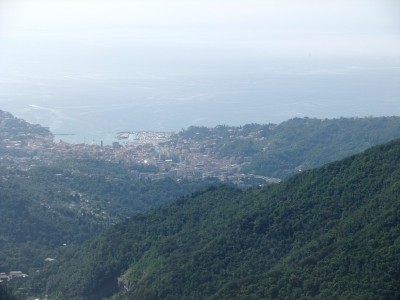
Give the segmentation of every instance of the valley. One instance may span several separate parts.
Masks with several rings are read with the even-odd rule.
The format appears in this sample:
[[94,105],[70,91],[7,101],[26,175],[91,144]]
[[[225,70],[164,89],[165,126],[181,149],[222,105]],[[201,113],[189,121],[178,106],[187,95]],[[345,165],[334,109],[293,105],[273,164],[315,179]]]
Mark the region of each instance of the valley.
[[[320,119],[301,118],[289,120],[280,124],[249,124],[241,126],[190,127],[161,140],[155,139],[123,140],[113,145],[71,144],[55,140],[55,136],[46,128],[28,123],[5,112],[0,112],[0,195],[1,203],[0,218],[3,224],[0,228],[0,271],[4,279],[17,270],[26,277],[2,282],[24,299],[31,297],[46,299],[133,299],[166,299],[189,298],[232,299],[234,292],[241,299],[256,298],[353,297],[349,289],[356,286],[363,295],[398,295],[392,284],[398,274],[394,270],[385,278],[383,268],[388,268],[387,261],[396,266],[397,260],[392,249],[398,247],[395,237],[399,226],[396,217],[398,146],[396,141],[354,156],[368,148],[400,137],[400,117]],[[351,267],[340,270],[349,274],[349,284],[339,283],[342,288],[333,293],[333,287],[339,284],[330,274],[332,266],[344,263],[338,252],[345,253]],[[386,285],[373,275],[373,290],[368,289],[368,277],[358,275],[357,270],[379,274],[388,281]],[[366,262],[377,249],[385,252],[385,262],[377,257],[375,270]],[[371,244],[364,245],[358,234],[371,236]],[[357,285],[354,278],[363,278],[363,285]],[[356,254],[345,248],[344,244],[352,246]],[[359,240],[359,247],[351,243],[352,238]],[[375,209],[379,214],[374,217],[369,213]],[[321,282],[317,278],[317,273],[325,276]],[[315,253],[319,260],[306,256]],[[269,282],[269,287],[263,286],[262,281]],[[363,246],[369,253],[360,252]],[[192,285],[204,287],[201,291]],[[320,271],[312,274],[313,267]]]

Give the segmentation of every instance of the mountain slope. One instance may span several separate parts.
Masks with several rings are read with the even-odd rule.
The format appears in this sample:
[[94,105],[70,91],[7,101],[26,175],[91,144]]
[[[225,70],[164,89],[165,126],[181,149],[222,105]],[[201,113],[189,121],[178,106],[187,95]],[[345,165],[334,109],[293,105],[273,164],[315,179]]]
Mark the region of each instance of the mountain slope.
[[12,294],[12,293],[7,286],[6,286],[1,283],[0,284],[0,299],[3,300],[18,300],[18,298]]
[[26,141],[30,140],[34,138],[41,138],[52,139],[53,137],[52,133],[48,129],[36,124],[31,124],[22,119],[16,118],[11,114],[7,112],[0,110],[0,139],[3,141],[9,139],[13,140]]
[[277,124],[248,124],[240,127],[218,126],[213,128],[199,127],[191,127],[178,134],[182,137],[194,139],[200,142],[214,144],[214,152],[218,157],[233,158],[242,165],[242,171],[249,174],[255,174],[280,178],[285,178],[299,171],[312,168],[359,153],[372,146],[384,143],[396,138],[400,138],[400,117],[387,117],[350,118],[330,119],[296,118]]
[[58,257],[60,250],[64,251],[65,245],[78,244],[88,239],[101,230],[135,213],[174,199],[192,192],[215,181],[200,181],[196,182],[185,180],[178,182],[169,178],[157,181],[141,180],[132,175],[129,169],[122,166],[99,161],[83,160],[70,160],[52,164],[48,166],[34,167],[27,171],[9,170],[0,167],[0,218],[1,222],[0,231],[0,272],[7,272],[13,270],[21,270],[27,273],[34,272],[45,264],[45,259],[49,257]]
[[42,275],[48,279],[46,292],[61,299],[100,299],[114,294],[114,299],[265,299],[307,298],[392,299],[400,296],[400,200],[400,139],[371,149],[359,155],[312,170],[305,172],[277,185],[243,192],[229,188],[212,188],[134,217],[128,221],[117,225],[88,242],[78,250],[69,252],[63,259],[47,269]]

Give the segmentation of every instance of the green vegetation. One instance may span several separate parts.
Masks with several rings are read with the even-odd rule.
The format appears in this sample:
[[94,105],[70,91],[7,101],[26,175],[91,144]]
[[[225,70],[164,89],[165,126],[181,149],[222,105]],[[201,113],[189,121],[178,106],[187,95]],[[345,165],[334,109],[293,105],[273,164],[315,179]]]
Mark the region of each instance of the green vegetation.
[[183,131],[179,135],[184,138],[190,138],[200,142],[214,143],[214,153],[220,157],[233,157],[239,162],[249,162],[243,167],[242,172],[280,178],[285,178],[299,171],[316,167],[360,152],[374,145],[381,144],[400,137],[400,117],[383,117],[375,118],[364,118],[317,119],[305,118],[296,118],[277,125],[271,124],[262,125],[258,124],[250,124],[240,127],[218,126],[214,128],[198,127],[191,127]]
[[49,137],[53,136],[48,128],[41,127],[40,125],[35,124],[31,124],[21,119],[15,117],[11,114],[7,112],[0,110],[0,129],[2,129],[0,132],[0,139],[2,140],[6,139],[19,140],[21,141],[31,138],[32,136]]
[[212,187],[147,212],[137,214],[130,219],[112,227],[75,250],[71,250],[61,259],[44,270],[40,275],[47,280],[46,292],[56,299],[100,299],[107,296],[113,299],[319,299],[399,299],[400,292],[400,139],[369,150],[362,154],[297,175],[280,184],[244,192],[227,187]]
[[10,288],[6,285],[2,283],[0,283],[0,300],[16,300],[20,299],[16,297]]
[[45,257],[56,258],[64,251],[72,245],[79,244],[88,239],[101,230],[138,212],[193,192],[216,181],[208,180],[195,182],[187,180],[178,181],[167,178],[159,181],[141,180],[132,175],[129,168],[109,163],[89,160],[66,160],[47,166],[36,167],[26,171],[8,170],[0,167],[0,218],[1,222],[0,231],[0,272],[8,272],[12,270],[20,270],[30,274],[43,266]]
[[[242,127],[218,126],[214,128],[191,127],[175,136],[196,142],[188,144],[201,153],[208,153],[241,165],[243,172],[285,178],[296,172],[301,173],[280,184],[244,192],[230,187],[210,187],[216,180],[191,181],[166,178],[154,181],[139,176],[159,172],[158,167],[136,164],[128,167],[99,160],[51,159],[52,136],[48,129],[31,124],[0,111],[0,148],[1,158],[0,179],[0,272],[19,270],[29,274],[28,278],[13,280],[12,284],[18,287],[22,284],[26,289],[16,290],[21,294],[50,294],[53,299],[152,299],[309,299],[393,299],[400,298],[400,200],[400,140],[368,150],[362,154],[314,170],[304,171],[400,136],[400,117],[322,120],[305,118],[289,120],[278,125],[249,124]],[[0,299],[15,299],[3,282],[0,286]]]

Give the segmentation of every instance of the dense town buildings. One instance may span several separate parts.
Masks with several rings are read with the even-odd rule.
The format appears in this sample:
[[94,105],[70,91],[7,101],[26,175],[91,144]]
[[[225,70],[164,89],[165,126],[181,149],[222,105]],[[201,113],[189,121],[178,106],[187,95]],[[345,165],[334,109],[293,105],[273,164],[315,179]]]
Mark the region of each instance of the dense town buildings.
[[47,129],[15,118],[10,114],[2,112],[0,119],[0,129],[2,129],[0,138],[0,165],[10,168],[29,169],[37,165],[50,163],[60,159],[92,159],[121,164],[130,167],[137,176],[154,180],[166,177],[194,179],[212,177],[242,185],[251,178],[253,182],[257,180],[261,184],[278,181],[276,179],[246,174],[241,173],[241,168],[245,162],[234,157],[221,157],[216,155],[215,146],[215,138],[200,140],[167,132],[129,132],[117,133],[118,141],[110,145],[71,144],[60,140],[55,143],[53,134]]

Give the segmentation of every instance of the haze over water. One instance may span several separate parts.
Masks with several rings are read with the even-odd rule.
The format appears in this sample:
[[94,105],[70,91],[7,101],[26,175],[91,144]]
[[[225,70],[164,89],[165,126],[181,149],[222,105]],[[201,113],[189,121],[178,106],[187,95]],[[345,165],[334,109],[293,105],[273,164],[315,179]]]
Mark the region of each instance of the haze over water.
[[0,100],[0,108],[28,121],[50,127],[53,133],[71,133],[76,135],[61,137],[73,142],[111,142],[117,131],[137,130],[178,131],[191,125],[215,126],[219,124],[240,125],[247,123],[277,123],[295,117],[312,117],[325,118],[362,116],[400,115],[400,38],[399,4],[394,1],[338,1],[335,5],[306,1],[300,6],[293,1],[227,1],[198,3],[191,1],[144,2],[140,1],[40,1],[6,1],[0,4]]

